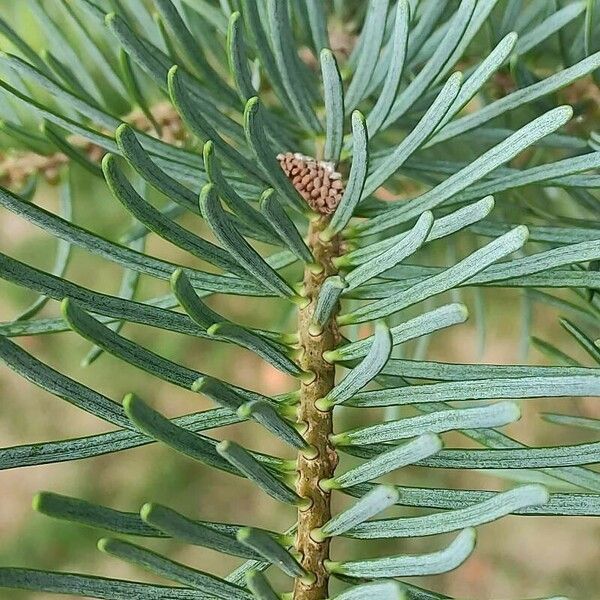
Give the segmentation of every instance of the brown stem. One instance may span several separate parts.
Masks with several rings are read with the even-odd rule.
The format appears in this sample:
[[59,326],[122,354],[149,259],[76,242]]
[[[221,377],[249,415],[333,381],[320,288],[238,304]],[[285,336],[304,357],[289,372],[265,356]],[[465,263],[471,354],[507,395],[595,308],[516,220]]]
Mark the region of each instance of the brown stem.
[[325,279],[337,271],[331,260],[339,254],[339,242],[337,238],[327,242],[320,241],[319,234],[327,224],[326,216],[312,222],[309,232],[309,243],[320,272],[315,272],[315,268],[307,267],[304,276],[304,289],[310,303],[299,311],[298,332],[302,352],[300,363],[303,369],[315,374],[313,381],[302,383],[298,419],[306,428],[303,436],[314,449],[313,453],[299,453],[297,463],[298,474],[297,491],[300,496],[312,500],[309,508],[298,510],[298,528],[296,540],[296,549],[300,556],[301,563],[315,580],[296,579],[292,600],[323,600],[328,597],[328,584],[329,576],[323,562],[329,558],[329,540],[317,541],[311,537],[311,531],[325,524],[331,518],[330,493],[320,489],[319,481],[333,477],[338,461],[337,455],[328,437],[332,432],[332,413],[320,411],[315,405],[316,400],[325,396],[334,387],[335,367],[324,360],[323,353],[334,348],[340,342],[334,315],[317,336],[309,332],[318,293]]

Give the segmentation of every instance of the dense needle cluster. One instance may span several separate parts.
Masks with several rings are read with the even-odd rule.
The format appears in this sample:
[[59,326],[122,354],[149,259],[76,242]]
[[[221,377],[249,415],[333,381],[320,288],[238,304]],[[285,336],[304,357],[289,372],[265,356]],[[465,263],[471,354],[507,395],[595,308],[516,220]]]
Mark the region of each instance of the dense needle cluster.
[[[0,254],[0,278],[32,295],[32,303],[10,321],[0,322],[0,359],[23,378],[107,424],[104,433],[0,448],[0,470],[92,458],[157,442],[185,456],[197,466],[186,486],[203,488],[203,502],[186,512],[153,502],[121,510],[53,492],[40,492],[32,504],[38,513],[108,531],[97,548],[171,583],[162,584],[0,565],[0,595],[15,589],[115,600],[451,600],[428,578],[454,571],[472,556],[479,527],[508,515],[600,516],[600,442],[574,444],[558,433],[553,445],[530,447],[503,429],[522,417],[517,401],[546,399],[600,396],[600,354],[596,340],[600,299],[598,208],[600,138],[581,119],[574,131],[571,106],[555,106],[556,100],[572,96],[581,115],[583,94],[572,90],[600,80],[600,13],[598,1],[524,2],[488,0],[126,0],[33,1],[12,3],[32,13],[50,51],[39,54],[0,17],[0,67],[0,157],[11,159],[20,147],[21,170],[8,161],[13,176],[0,179],[0,209],[43,230],[58,241],[53,268],[47,272],[32,264],[28,240]],[[105,352],[136,370],[126,389],[97,377],[101,389],[94,389],[45,363],[23,336],[62,334],[91,343],[82,363],[90,368]],[[550,358],[552,365],[480,364],[463,324],[471,313],[482,354],[485,344],[486,314],[520,332],[524,350],[531,343]],[[231,498],[214,497],[213,470],[247,480],[293,515],[282,529],[258,515],[233,486]],[[162,386],[131,394],[150,377],[209,400],[212,407],[174,418],[160,412]],[[539,304],[560,311],[565,332],[585,351],[575,358],[534,335]],[[234,346],[273,367],[290,383],[287,393],[273,395],[258,377],[242,378]],[[211,573],[211,564],[195,552],[175,562],[160,549],[161,539],[201,547],[240,559],[233,572]],[[86,253],[112,265],[103,291],[87,288],[86,270]],[[545,412],[542,417],[554,425],[598,431],[598,419]],[[485,473],[490,489],[455,489],[456,473]],[[163,331],[194,350],[184,366],[158,338]],[[212,376],[215,344],[229,345],[225,380]],[[112,219],[115,231],[95,222],[114,205],[135,219]],[[37,193],[42,174],[60,192],[58,208],[46,207],[48,184]],[[157,237],[179,250],[167,260],[155,254]],[[251,420],[263,433],[239,438],[238,427]],[[545,580],[522,596],[538,598],[552,584]],[[414,555],[406,538],[432,539]],[[349,52],[339,52],[340,38],[354,40]],[[468,589],[471,596],[495,594],[491,588]],[[437,334],[451,328],[458,333],[451,343]],[[129,324],[152,333],[132,336]],[[254,299],[243,314],[240,298]],[[429,341],[438,361],[428,360]],[[111,278],[120,269],[121,286]]]

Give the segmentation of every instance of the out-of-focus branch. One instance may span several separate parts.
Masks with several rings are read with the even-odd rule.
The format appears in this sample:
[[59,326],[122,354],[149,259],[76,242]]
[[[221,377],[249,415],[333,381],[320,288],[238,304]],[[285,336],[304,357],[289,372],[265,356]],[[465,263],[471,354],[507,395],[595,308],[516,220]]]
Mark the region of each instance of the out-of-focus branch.
[[[65,154],[58,152],[46,155],[30,151],[14,150],[0,153],[0,185],[12,189],[20,189],[31,175],[37,174],[51,183],[57,180],[59,169],[70,161]],[[151,111],[159,127],[158,133],[141,110],[134,110],[122,119],[138,130],[155,136],[170,144],[177,145],[181,143],[184,135],[181,119],[170,103],[164,101],[152,107]],[[105,154],[105,150],[80,136],[69,136],[68,141],[78,149],[84,152],[91,161],[99,163]]]

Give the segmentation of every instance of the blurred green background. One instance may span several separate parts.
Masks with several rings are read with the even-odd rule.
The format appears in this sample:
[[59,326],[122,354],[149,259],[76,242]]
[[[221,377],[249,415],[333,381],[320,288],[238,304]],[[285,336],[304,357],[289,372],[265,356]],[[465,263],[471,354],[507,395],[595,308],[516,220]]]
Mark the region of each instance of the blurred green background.
[[[50,490],[103,503],[125,511],[137,511],[145,501],[163,502],[191,516],[211,520],[246,523],[284,530],[294,515],[240,479],[210,470],[157,444],[121,453],[77,462],[0,472],[0,564],[153,580],[146,575],[95,550],[95,543],[103,532],[52,520],[31,511],[31,499],[38,490]],[[562,593],[582,600],[600,598],[600,520],[583,518],[511,517],[480,528],[478,550],[459,571],[420,582],[460,598],[522,598]],[[117,400],[131,390],[167,414],[177,415],[210,406],[201,396],[181,390],[105,355],[88,368],[79,365],[91,345],[74,334],[63,333],[16,340],[29,351],[52,366]],[[0,438],[3,446],[88,435],[107,430],[106,425],[0,367]],[[273,394],[289,389],[292,382],[249,353],[219,344],[167,334],[128,324],[123,333],[168,358],[244,386]],[[427,358],[457,362],[477,360],[496,363],[520,362],[519,318],[507,316],[523,300],[522,293],[486,293],[487,341],[483,356],[478,355],[477,332],[472,322],[433,336]],[[104,187],[75,168],[75,221],[116,241],[131,220]],[[52,263],[55,242],[39,230],[4,210],[0,215],[2,251],[38,267],[48,268]],[[442,471],[412,468],[404,470],[389,480],[406,485],[502,489],[513,484],[494,474]],[[66,277],[93,289],[117,293],[121,272],[114,266],[76,249]],[[522,420],[506,430],[528,444],[543,445],[556,439],[557,429],[538,418],[539,409],[560,411],[566,400],[524,402]],[[221,299],[217,309],[241,322],[293,328],[291,315],[280,313],[279,305],[240,299]],[[375,556],[385,553],[430,550],[440,547],[446,539],[430,539],[337,544],[333,555]],[[173,558],[221,575],[238,565],[238,560],[167,541],[149,541],[147,546],[167,549]],[[0,321],[10,320],[34,299],[33,294],[0,281]],[[585,360],[561,335],[553,309],[535,307],[533,325],[546,338]],[[256,449],[284,452],[252,426],[220,428],[214,436],[238,439]],[[168,244],[150,236],[147,251],[180,264],[196,264]],[[0,15],[7,20],[20,19],[19,30],[27,27],[25,4],[0,0]],[[43,206],[56,211],[57,189],[44,183],[35,199]],[[143,279],[138,297],[145,298],[167,292],[167,285]],[[579,399],[570,411],[600,417],[598,406],[589,399]],[[50,595],[0,591],[0,598],[8,600],[42,600]],[[43,45],[33,25],[27,39],[40,49]],[[337,423],[354,423],[357,416],[347,409]],[[58,315],[58,303],[49,302],[42,315]],[[475,298],[466,290],[461,298],[473,312]],[[464,444],[462,438],[446,436],[447,445]],[[183,224],[197,231],[201,224],[192,218]],[[394,509],[390,514],[417,514],[411,509]],[[543,357],[530,351],[528,360],[543,363]],[[572,443],[593,440],[573,436]],[[445,250],[437,246],[441,261]]]

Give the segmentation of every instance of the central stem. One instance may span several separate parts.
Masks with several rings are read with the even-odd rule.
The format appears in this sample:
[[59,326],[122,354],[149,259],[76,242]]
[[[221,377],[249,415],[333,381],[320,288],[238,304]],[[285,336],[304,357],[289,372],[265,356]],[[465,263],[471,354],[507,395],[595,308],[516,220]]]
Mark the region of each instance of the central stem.
[[300,496],[311,500],[311,506],[298,510],[298,526],[296,545],[302,566],[315,578],[310,583],[307,578],[295,580],[293,600],[323,600],[328,597],[328,585],[329,575],[324,565],[329,556],[329,539],[317,541],[311,537],[311,531],[323,525],[331,518],[330,493],[320,488],[319,482],[333,477],[338,458],[329,438],[333,431],[331,411],[323,412],[316,407],[315,402],[328,394],[335,384],[335,367],[323,358],[324,352],[334,349],[340,340],[334,313],[317,336],[309,332],[319,292],[325,279],[337,272],[332,259],[339,255],[339,239],[335,238],[327,242],[322,241],[319,236],[329,221],[325,216],[311,223],[309,231],[309,245],[319,269],[308,266],[304,274],[304,288],[306,296],[310,303],[299,311],[298,330],[301,351],[300,363],[303,370],[314,373],[313,381],[302,383],[298,416],[298,420],[305,428],[303,434],[306,440],[315,450],[311,453],[299,453],[297,463],[298,475],[297,492]]

